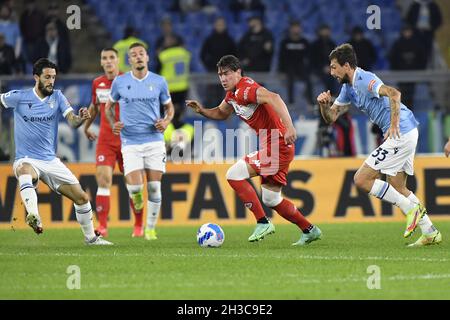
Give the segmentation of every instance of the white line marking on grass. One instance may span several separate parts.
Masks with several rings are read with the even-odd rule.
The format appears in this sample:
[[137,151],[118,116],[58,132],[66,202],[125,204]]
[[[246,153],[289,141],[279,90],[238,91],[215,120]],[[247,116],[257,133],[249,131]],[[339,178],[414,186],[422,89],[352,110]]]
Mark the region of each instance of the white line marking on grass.
[[66,252],[44,253],[20,252],[16,252],[12,253],[8,252],[0,252],[0,256],[50,256],[63,257],[67,256],[74,257],[152,257],[160,257],[203,258],[207,257],[216,258],[262,258],[269,257],[272,259],[278,259],[282,260],[287,259],[331,260],[365,261],[409,261],[432,262],[449,262],[450,258],[433,258],[411,257],[405,258],[397,257],[367,256],[369,257],[337,256],[300,255],[290,255],[286,254],[282,255],[274,255],[265,253],[260,255],[254,254],[218,254],[214,252],[214,254],[190,254],[171,253],[149,252],[148,254],[144,253],[119,253],[115,251],[113,253],[109,252],[105,252],[101,254],[91,253],[76,253]]

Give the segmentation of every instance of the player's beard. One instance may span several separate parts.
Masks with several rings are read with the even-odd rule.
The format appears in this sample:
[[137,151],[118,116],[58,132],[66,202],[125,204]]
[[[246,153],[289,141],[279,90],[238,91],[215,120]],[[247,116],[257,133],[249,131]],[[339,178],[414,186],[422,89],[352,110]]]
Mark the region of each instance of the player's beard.
[[52,95],[53,91],[53,86],[50,90],[45,87],[43,82],[39,81],[38,88],[39,90],[44,96],[48,96]]
[[340,83],[344,84],[346,83],[350,83],[350,79],[348,75],[346,73],[341,79]]

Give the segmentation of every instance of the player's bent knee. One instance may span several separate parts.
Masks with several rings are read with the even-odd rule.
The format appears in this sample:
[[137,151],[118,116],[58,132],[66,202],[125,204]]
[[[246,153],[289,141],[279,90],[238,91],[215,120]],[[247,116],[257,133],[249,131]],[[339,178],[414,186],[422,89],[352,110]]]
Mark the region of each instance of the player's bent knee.
[[277,192],[262,187],[262,200],[264,204],[265,205],[270,208],[272,208],[276,206],[281,203],[283,199],[281,195],[281,191]]
[[151,181],[147,183],[148,199],[149,201],[154,202],[161,202],[161,182],[159,181]]
[[249,178],[250,177],[247,166],[246,162],[241,159],[229,168],[226,174],[226,179],[229,180],[244,180]]
[[84,191],[80,193],[75,200],[74,203],[78,205],[83,205],[89,202],[89,198],[86,192],[85,193]]

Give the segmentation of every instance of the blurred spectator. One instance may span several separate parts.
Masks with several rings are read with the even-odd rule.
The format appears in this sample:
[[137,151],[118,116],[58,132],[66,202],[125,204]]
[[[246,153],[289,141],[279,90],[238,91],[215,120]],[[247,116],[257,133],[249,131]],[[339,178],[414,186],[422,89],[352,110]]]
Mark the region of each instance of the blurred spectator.
[[[189,88],[189,79],[190,69],[191,53],[182,46],[179,45],[173,37],[171,41],[167,43],[168,47],[160,51],[158,58],[160,68],[158,73],[166,79],[174,108],[174,117],[172,122],[176,130],[184,125],[183,117],[185,109],[185,102]],[[161,107],[161,113],[163,116],[163,110]]]
[[60,18],[59,5],[55,2],[53,2],[49,4],[47,12],[47,16],[45,18],[45,25],[49,25],[47,23],[54,22],[58,30],[59,37],[68,43],[70,42],[69,33],[69,31],[66,25]]
[[119,70],[122,72],[126,72],[130,71],[130,66],[128,60],[128,51],[131,44],[138,42],[144,45],[146,49],[148,48],[147,44],[142,40],[137,37],[137,33],[135,29],[130,26],[125,27],[123,39],[116,42],[112,47],[117,50],[118,54],[119,64]]
[[434,40],[434,34],[437,29],[441,26],[442,22],[442,17],[441,12],[439,7],[434,0],[415,0],[415,2],[411,4],[407,14],[407,21],[414,29],[419,37],[423,47],[425,48],[425,52],[427,60],[428,61],[431,57]]
[[16,61],[13,47],[9,45],[5,42],[5,38],[3,34],[1,32],[0,34],[0,75],[9,75],[13,74],[14,68],[15,64],[16,66]]
[[290,22],[290,24],[287,36],[282,40],[280,45],[279,64],[278,62],[279,71],[287,75],[288,89],[288,99],[289,103],[294,103],[294,83],[296,79],[300,80],[306,84],[305,96],[309,104],[313,105],[312,91],[312,87],[309,75],[309,43],[307,39],[303,37],[302,30],[300,23],[296,21]]
[[262,20],[260,17],[255,16],[248,19],[248,25],[249,29],[242,37],[238,45],[238,51],[242,66],[247,71],[262,71],[266,72],[270,71],[272,58],[274,49],[274,41],[272,33],[264,27]]
[[264,4],[259,0],[232,0],[229,5],[229,9],[234,13],[234,17],[235,21],[238,21],[239,13],[242,11],[252,11],[256,13],[260,16],[264,16],[265,8]]
[[[413,28],[406,24],[402,29],[400,37],[393,44],[389,54],[389,59],[392,70],[420,70],[426,68],[426,52],[422,42],[414,34]],[[401,100],[406,106],[412,110],[414,108],[413,97],[414,99],[415,86],[414,81],[410,83],[400,83],[399,88],[402,94]]]
[[[219,17],[215,20],[214,29],[211,34],[207,37],[202,46],[201,53],[200,52],[201,59],[207,71],[217,73],[217,64],[221,57],[230,54],[237,55],[237,50],[236,45],[233,39],[228,33],[225,19],[223,17]],[[207,90],[208,94],[205,98],[205,104],[216,106],[223,100],[223,87],[219,84],[215,83],[207,85]]]
[[351,116],[349,112],[346,112],[337,119],[335,123],[333,123],[333,127],[335,132],[335,144],[337,153],[336,156],[343,157],[352,157],[356,155],[356,151],[354,139],[354,130]]
[[212,32],[205,40],[202,46],[201,53],[201,59],[206,69],[211,72],[216,72],[217,70],[216,64],[222,56],[230,54],[235,55],[237,50],[236,45],[232,37],[228,33],[225,19],[223,17],[219,17],[215,20],[214,27]]
[[175,45],[180,46],[184,45],[184,40],[178,35],[173,32],[173,28],[171,19],[168,17],[164,17],[161,21],[161,28],[162,34],[156,41],[156,53],[158,56],[160,52],[165,49]]
[[14,48],[15,58],[19,58],[21,54],[21,49],[22,41],[19,26],[17,22],[13,21],[11,17],[12,13],[11,8],[6,4],[2,4],[0,7],[0,32],[4,35],[6,43]]
[[53,22],[51,22],[45,26],[46,32],[45,41],[41,42],[38,50],[40,57],[45,57],[57,65],[59,72],[64,73],[68,73],[70,70],[72,62],[72,58],[69,43],[60,37],[58,31],[56,24]]
[[365,38],[363,31],[361,27],[356,26],[352,30],[351,37],[348,42],[352,45],[355,51],[357,56],[358,66],[364,70],[371,71],[377,59],[377,53],[375,48],[371,41]]
[[28,62],[33,63],[40,58],[38,51],[38,47],[45,37],[45,17],[43,13],[36,7],[36,2],[33,0],[25,0],[25,9],[22,13],[20,17],[20,28],[23,39],[24,47],[25,58]]
[[171,9],[171,11],[176,11],[185,14],[193,12],[203,12],[207,14],[213,13],[217,11],[217,10],[214,6],[210,5],[208,1],[206,0],[179,0],[175,1]]
[[324,87],[330,89],[332,95],[337,95],[337,85],[334,79],[330,74],[329,59],[329,55],[336,45],[331,38],[331,31],[329,25],[321,25],[317,30],[317,34],[318,38],[311,44],[310,57],[312,70],[323,84]]

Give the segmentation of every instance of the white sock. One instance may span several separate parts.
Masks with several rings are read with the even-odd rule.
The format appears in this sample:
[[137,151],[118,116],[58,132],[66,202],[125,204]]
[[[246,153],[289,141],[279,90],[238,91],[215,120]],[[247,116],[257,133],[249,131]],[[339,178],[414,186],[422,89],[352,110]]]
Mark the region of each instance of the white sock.
[[418,224],[422,232],[422,234],[430,234],[437,230],[436,229],[432,223],[428,215],[427,214],[423,214],[425,215],[418,221]]
[[412,191],[409,196],[407,198],[412,202],[416,204],[416,205],[421,203],[420,201]]
[[110,196],[110,189],[108,188],[104,188],[98,187],[96,195],[99,196]]
[[417,205],[401,194],[393,187],[388,183],[382,180],[376,179],[369,194],[370,194],[380,199],[388,202],[395,205],[401,209],[404,214],[405,214]]
[[151,181],[147,183],[147,189],[149,198],[148,202],[147,213],[147,229],[154,229],[159,215],[161,204],[161,181]]
[[87,239],[91,239],[95,237],[94,227],[93,225],[92,216],[93,216],[90,202],[89,201],[85,204],[81,205],[74,204],[76,215],[77,220],[79,223],[81,227],[82,231],[84,235]]
[[25,207],[28,213],[39,216],[38,207],[38,201],[36,192],[32,182],[32,176],[28,174],[20,175],[18,179],[20,188],[20,194]]

